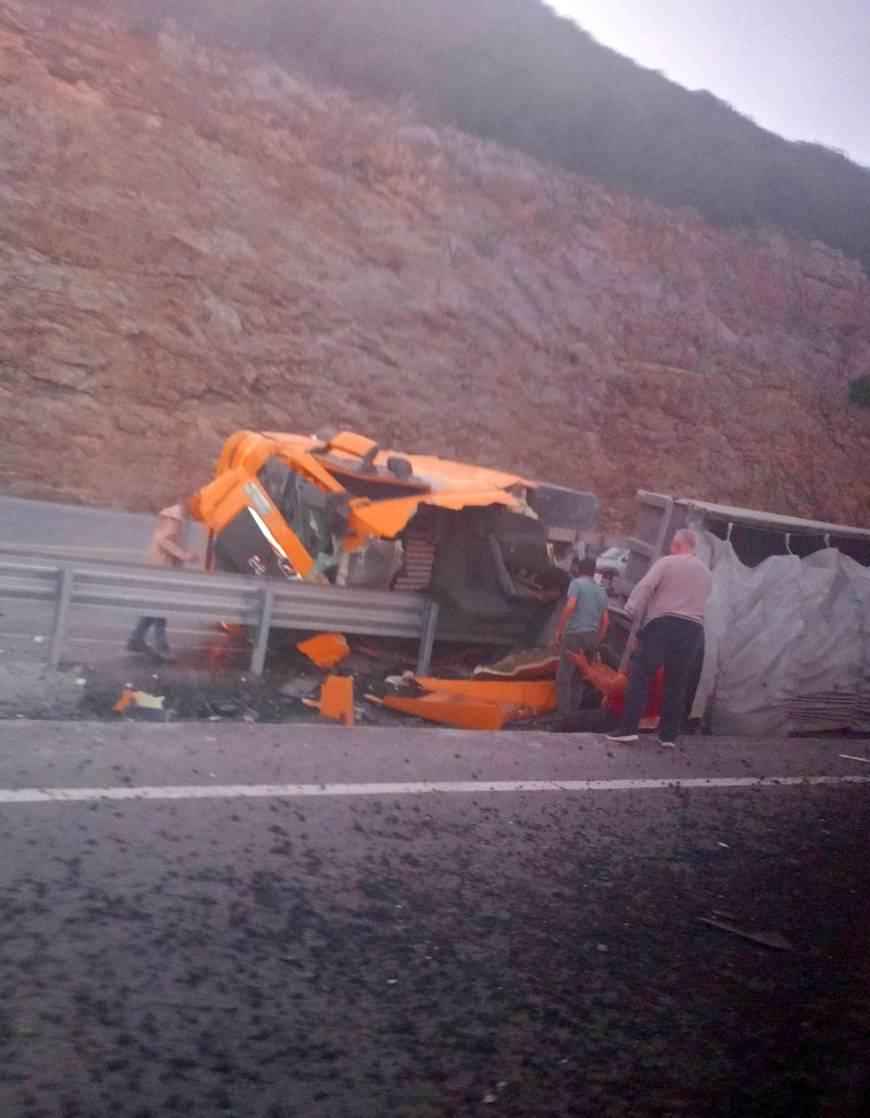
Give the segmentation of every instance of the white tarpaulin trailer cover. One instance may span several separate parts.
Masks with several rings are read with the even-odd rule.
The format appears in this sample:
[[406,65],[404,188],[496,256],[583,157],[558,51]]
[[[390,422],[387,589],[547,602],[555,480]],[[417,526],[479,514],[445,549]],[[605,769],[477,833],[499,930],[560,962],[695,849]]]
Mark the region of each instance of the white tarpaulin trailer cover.
[[739,560],[732,546],[707,531],[699,531],[699,555],[711,563],[713,587],[706,620],[706,656],[692,714],[700,716],[710,707],[713,733],[757,736],[845,729],[870,732],[870,569],[831,547],[802,558],[792,555],[774,555],[751,569]]

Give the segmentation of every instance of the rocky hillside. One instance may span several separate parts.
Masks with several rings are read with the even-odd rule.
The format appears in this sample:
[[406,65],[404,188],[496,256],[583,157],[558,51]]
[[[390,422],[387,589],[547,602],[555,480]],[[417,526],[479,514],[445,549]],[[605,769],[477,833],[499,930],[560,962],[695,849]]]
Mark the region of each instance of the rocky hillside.
[[691,213],[656,207],[462,134],[418,125],[410,113],[361,102],[245,55],[205,49],[166,29],[155,41],[134,37],[127,26],[60,0],[0,0],[0,485],[8,493],[155,507],[205,481],[225,435],[242,426],[303,430],[342,423],[398,447],[455,455],[598,491],[612,528],[632,520],[632,495],[638,486],[841,521],[867,521],[870,502],[870,412],[847,404],[847,382],[870,369],[870,285],[859,264],[828,248],[775,234],[728,234]]

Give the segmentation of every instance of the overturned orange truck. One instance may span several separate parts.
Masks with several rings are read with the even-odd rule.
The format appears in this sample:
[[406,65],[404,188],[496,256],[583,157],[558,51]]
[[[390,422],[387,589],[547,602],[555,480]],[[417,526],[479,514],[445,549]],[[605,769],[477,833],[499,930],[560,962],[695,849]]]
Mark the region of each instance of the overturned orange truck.
[[430,594],[452,622],[448,628],[473,640],[533,640],[567,585],[566,562],[570,552],[597,530],[599,503],[594,494],[536,481],[508,473],[425,455],[407,454],[384,449],[368,438],[346,430],[324,437],[245,431],[234,434],[223,447],[214,479],[189,501],[190,513],[205,524],[209,532],[208,562],[212,568],[269,577]]

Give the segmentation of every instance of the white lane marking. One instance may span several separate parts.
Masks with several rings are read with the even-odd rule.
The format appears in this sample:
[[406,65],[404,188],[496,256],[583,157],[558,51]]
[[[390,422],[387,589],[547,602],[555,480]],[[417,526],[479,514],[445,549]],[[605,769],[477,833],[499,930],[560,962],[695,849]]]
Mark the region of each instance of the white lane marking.
[[384,796],[468,793],[571,792],[607,792],[682,789],[731,789],[735,788],[870,784],[870,776],[843,775],[839,776],[770,777],[625,779],[572,781],[446,781],[403,783],[296,784],[159,786],[87,788],[46,788],[0,789],[0,803],[55,803],[103,800],[157,800]]

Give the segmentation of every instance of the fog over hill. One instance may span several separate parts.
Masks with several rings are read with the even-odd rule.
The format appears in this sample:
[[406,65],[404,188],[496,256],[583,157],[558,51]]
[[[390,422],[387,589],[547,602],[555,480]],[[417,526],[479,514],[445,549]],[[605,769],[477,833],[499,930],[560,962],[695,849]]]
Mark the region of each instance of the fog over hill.
[[870,265],[870,170],[853,164],[841,154],[818,145],[787,141],[761,128],[707,92],[691,92],[611,51],[537,0],[287,0],[123,0],[146,35],[171,16],[205,41],[246,45],[262,55],[376,97],[411,97],[422,113],[613,185],[625,187],[666,203],[690,205],[716,223],[754,227],[773,225],[825,242]]

